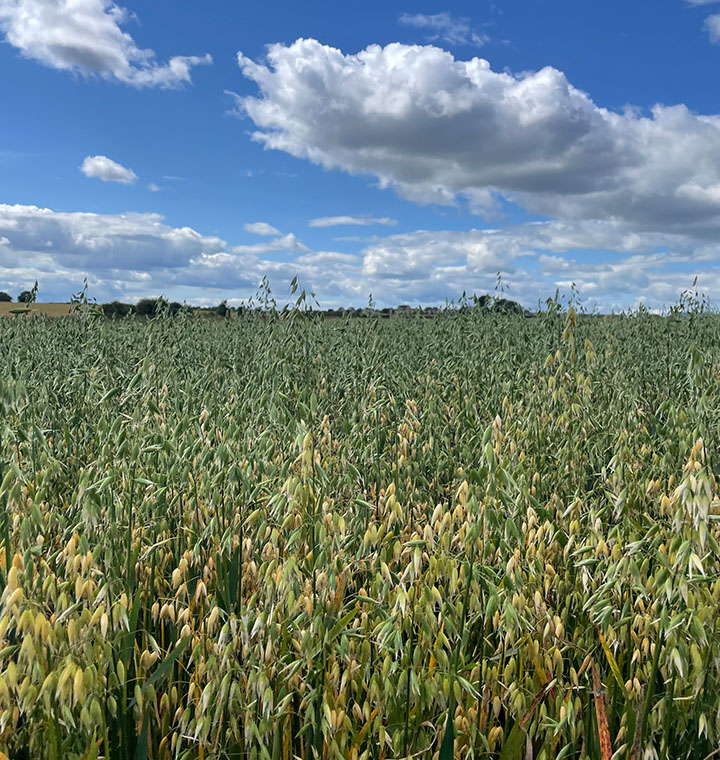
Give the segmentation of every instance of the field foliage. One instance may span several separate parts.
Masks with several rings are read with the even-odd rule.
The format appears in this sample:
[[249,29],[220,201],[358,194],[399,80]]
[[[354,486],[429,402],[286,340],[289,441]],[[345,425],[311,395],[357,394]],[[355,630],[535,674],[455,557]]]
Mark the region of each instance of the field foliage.
[[10,758],[329,758],[537,758],[705,758],[720,742],[720,570],[718,472],[720,320],[694,300],[662,318],[643,312],[610,318],[582,316],[553,302],[535,319],[468,309],[435,317],[323,321],[295,309],[249,313],[242,319],[212,322],[187,315],[149,320],[107,320],[89,311],[64,320],[14,318],[0,321],[0,547],[0,750]]

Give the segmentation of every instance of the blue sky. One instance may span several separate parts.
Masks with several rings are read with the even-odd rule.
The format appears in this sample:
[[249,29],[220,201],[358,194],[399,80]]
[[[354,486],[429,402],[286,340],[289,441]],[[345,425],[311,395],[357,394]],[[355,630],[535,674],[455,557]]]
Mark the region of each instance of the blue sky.
[[0,96],[4,111],[0,131],[0,288],[15,294],[39,280],[41,300],[65,300],[88,278],[91,296],[129,300],[160,294],[194,303],[236,302],[252,295],[265,274],[281,299],[295,274],[327,305],[363,305],[371,292],[377,304],[440,303],[466,292],[492,292],[499,270],[511,296],[529,306],[575,281],[587,306],[618,310],[644,302],[654,309],[672,303],[695,278],[712,300],[720,299],[720,124],[714,74],[720,60],[720,3],[661,0],[654,4],[533,0],[492,3],[237,3],[177,0],[116,5],[106,0],[0,0]]

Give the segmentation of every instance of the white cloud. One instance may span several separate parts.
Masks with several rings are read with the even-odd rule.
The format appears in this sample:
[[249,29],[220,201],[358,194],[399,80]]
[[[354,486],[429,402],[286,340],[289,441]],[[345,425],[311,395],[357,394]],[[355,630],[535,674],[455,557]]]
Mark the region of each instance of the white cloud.
[[289,252],[308,252],[311,250],[299,241],[293,233],[290,233],[266,242],[249,245],[239,245],[232,248],[234,253],[253,254],[259,254],[284,251]]
[[271,225],[265,222],[256,222],[252,223],[247,223],[243,225],[244,229],[252,234],[264,236],[281,235],[280,231]]
[[558,256],[553,255],[541,254],[538,258],[539,263],[544,274],[551,274],[558,272],[568,271],[575,262],[571,260]]
[[145,271],[186,266],[190,259],[204,251],[223,250],[227,244],[220,238],[202,235],[188,227],[175,228],[165,225],[159,214],[98,214],[81,212],[67,213],[34,206],[0,204],[0,236],[9,239],[5,261],[0,259],[0,266],[17,266],[17,262],[42,269],[46,277],[51,276],[56,268],[60,271],[80,270],[101,273],[132,270]]
[[397,224],[397,220],[387,217],[348,216],[330,216],[312,219],[307,223],[311,227],[316,227],[323,228],[337,226],[371,226],[375,225],[394,226]]
[[85,76],[98,76],[138,87],[174,88],[190,82],[192,67],[213,62],[211,56],[174,56],[165,64],[158,63],[152,50],[140,49],[130,34],[121,29],[121,25],[132,19],[131,14],[110,0],[0,0],[0,31],[4,32],[5,41],[17,48],[25,56],[52,68],[70,71]]
[[715,44],[720,43],[720,14],[715,14],[706,18],[705,22],[705,26],[708,31],[711,42]]
[[466,232],[456,233],[444,231],[433,232],[423,231],[392,236],[369,246],[363,251],[363,274],[371,278],[413,280],[437,279],[438,275],[444,271],[456,271],[494,273],[500,270],[508,271],[514,269],[512,259],[522,255],[532,255],[532,251],[523,251],[521,247],[508,245],[508,240],[491,233],[473,230]]
[[87,156],[80,167],[83,174],[90,178],[97,178],[107,182],[116,182],[124,184],[131,184],[136,181],[137,175],[131,169],[127,168],[107,157],[99,155],[100,156]]
[[482,46],[490,40],[486,34],[476,32],[470,27],[469,19],[455,17],[447,12],[432,14],[425,14],[419,13],[415,14],[403,13],[399,19],[399,23],[416,28],[428,30],[432,33],[428,40],[433,41],[441,40],[451,45],[467,45]]
[[559,288],[567,290],[574,281],[587,305],[605,310],[619,310],[633,306],[639,297],[649,305],[657,308],[675,303],[682,290],[691,284],[695,275],[700,274],[700,284],[711,297],[720,298],[720,260],[713,244],[703,245],[686,236],[662,233],[639,236],[620,222],[586,221],[582,222],[536,222],[502,228],[461,232],[425,231],[390,236],[368,245],[362,252],[361,286],[375,293],[392,294],[388,301],[395,304],[402,300],[425,303],[442,301],[441,293],[453,299],[463,292],[492,292],[496,272],[502,272],[503,282],[510,286],[508,296],[532,307]]
[[[715,44],[720,43],[720,14],[715,14],[707,17],[704,22],[704,26],[709,36],[711,42]],[[686,0],[687,3],[692,6],[702,6],[714,4],[717,4],[720,0]]]
[[162,188],[158,186],[158,185],[154,183],[150,183],[148,186],[148,190],[152,192],[158,192],[162,190]]
[[648,117],[629,109],[621,114],[597,106],[589,96],[571,85],[563,73],[550,67],[521,75],[493,71],[485,59],[457,60],[449,53],[433,46],[373,45],[352,56],[308,38],[289,45],[271,45],[265,65],[237,55],[243,74],[258,85],[260,97],[236,97],[238,110],[255,121],[254,139],[268,148],[280,150],[328,168],[375,176],[381,184],[416,202],[452,204],[463,198],[481,213],[504,197],[539,214],[569,219],[619,219],[634,224],[638,230],[694,230],[697,234],[714,235],[720,230],[720,205],[709,197],[689,197],[682,187],[712,188],[720,182],[720,115],[696,115],[684,106],[655,106]]
[[640,295],[651,308],[671,304],[698,274],[700,286],[713,300],[720,301],[720,259],[715,246],[681,234],[653,233],[641,236],[621,221],[536,222],[502,228],[461,231],[421,231],[392,235],[359,245],[355,253],[310,249],[291,234],[253,246],[230,246],[223,240],[187,227],[169,227],[158,214],[102,214],[57,212],[32,206],[0,205],[0,265],[5,289],[18,292],[38,279],[43,300],[65,300],[88,277],[91,293],[101,301],[164,294],[177,300],[200,301],[245,298],[254,294],[261,279],[267,274],[279,302],[289,296],[288,283],[297,274],[304,287],[315,290],[322,305],[364,305],[371,292],[380,306],[407,303],[440,304],[461,294],[492,292],[498,270],[510,288],[507,295],[530,306],[575,281],[588,306],[621,309],[634,305]]

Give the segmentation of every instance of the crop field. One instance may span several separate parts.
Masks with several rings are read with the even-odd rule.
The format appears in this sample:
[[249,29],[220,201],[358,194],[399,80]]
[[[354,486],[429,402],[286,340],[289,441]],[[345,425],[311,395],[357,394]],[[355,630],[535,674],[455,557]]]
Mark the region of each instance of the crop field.
[[8,316],[13,317],[22,314],[26,314],[30,316],[43,315],[52,317],[65,316],[69,314],[71,310],[71,303],[26,303],[0,302],[0,316]]
[[0,758],[208,759],[213,758],[302,759],[481,758],[496,760],[711,758],[720,742],[720,447],[720,318],[691,301],[662,318],[644,312],[607,318],[583,315],[554,303],[533,319],[469,309],[439,316],[322,320],[296,308],[223,321],[192,317],[109,320],[88,311],[69,320],[15,316],[0,323]]

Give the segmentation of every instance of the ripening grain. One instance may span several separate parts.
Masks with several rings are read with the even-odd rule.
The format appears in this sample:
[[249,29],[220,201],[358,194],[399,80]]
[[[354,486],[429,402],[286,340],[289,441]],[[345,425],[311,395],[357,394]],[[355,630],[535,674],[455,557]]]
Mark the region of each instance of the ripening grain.
[[585,317],[553,307],[536,319],[468,311],[427,318],[317,320],[293,309],[220,322],[192,317],[108,321],[87,313],[63,320],[13,318],[0,321],[0,751],[10,758],[268,758],[530,758],[705,758],[720,742],[720,502],[718,498],[720,395],[720,318],[692,307],[659,319],[645,313],[613,318]]

